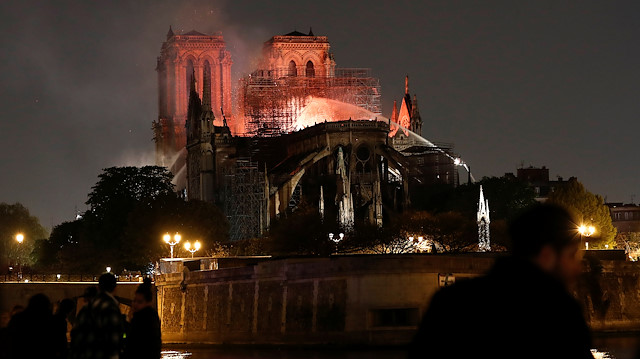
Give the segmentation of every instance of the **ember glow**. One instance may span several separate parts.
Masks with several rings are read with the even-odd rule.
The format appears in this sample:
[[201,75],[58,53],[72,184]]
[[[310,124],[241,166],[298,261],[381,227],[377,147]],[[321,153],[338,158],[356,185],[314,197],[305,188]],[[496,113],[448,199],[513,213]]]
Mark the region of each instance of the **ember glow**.
[[341,101],[318,97],[308,96],[305,102],[306,104],[301,110],[299,115],[295,119],[293,126],[297,131],[314,125],[318,123],[324,122],[343,121],[348,119],[355,120],[375,120],[388,122],[388,118],[376,114],[361,107]]
[[[348,119],[357,120],[381,121],[390,124],[389,137],[394,137],[399,131],[409,141],[413,141],[415,144],[439,151],[449,158],[456,166],[460,166],[470,173],[470,168],[461,158],[452,156],[432,142],[401,125],[392,121],[385,117],[374,113],[361,107],[341,101],[317,97],[309,96],[303,101],[292,101],[288,104],[293,107],[288,112],[300,114],[295,119],[292,126],[296,131],[324,122],[328,122],[343,121]],[[305,104],[302,108],[299,108],[301,102]],[[471,175],[472,180],[475,181],[473,175]]]

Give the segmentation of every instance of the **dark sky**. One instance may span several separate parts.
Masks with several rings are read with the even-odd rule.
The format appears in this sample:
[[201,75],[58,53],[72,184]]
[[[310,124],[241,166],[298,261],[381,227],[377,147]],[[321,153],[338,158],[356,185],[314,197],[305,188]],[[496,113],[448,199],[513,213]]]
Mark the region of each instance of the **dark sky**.
[[0,202],[21,202],[48,227],[73,218],[75,208],[86,210],[85,200],[103,167],[153,164],[152,122],[157,116],[157,86],[155,61],[170,24],[176,32],[196,29],[204,33],[221,30],[234,59],[234,78],[249,70],[264,40],[296,29],[329,36],[338,67],[371,67],[382,83],[384,115],[389,116],[393,100],[402,98],[405,73],[411,77],[411,92],[417,94],[424,125],[423,134],[428,140],[454,142],[456,151],[470,165],[476,178],[514,172],[519,165],[549,166],[551,176],[576,176],[593,192],[607,197],[608,201],[629,201],[637,191],[640,169],[637,165],[640,101],[640,2],[590,0],[569,2],[545,1],[313,1],[182,1],[166,0],[120,1],[16,1],[0,3],[0,115]]

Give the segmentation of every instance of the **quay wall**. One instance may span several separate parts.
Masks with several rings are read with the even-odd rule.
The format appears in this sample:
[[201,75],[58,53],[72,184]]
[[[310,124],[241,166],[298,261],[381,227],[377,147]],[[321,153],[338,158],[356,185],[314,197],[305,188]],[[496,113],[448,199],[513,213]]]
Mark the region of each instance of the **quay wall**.
[[[401,345],[410,341],[433,294],[447,282],[462,280],[483,274],[490,268],[499,255],[470,253],[457,255],[397,255],[333,256],[329,258],[310,258],[276,259],[242,267],[172,273],[159,276],[156,280],[159,313],[162,321],[163,341],[172,343],[253,344],[282,344]],[[583,306],[587,320],[594,331],[640,331],[640,265],[633,261],[592,259],[574,292]]]
[[495,256],[392,255],[341,256],[326,258],[309,258],[272,260],[245,267],[200,271],[187,271],[162,275],[156,278],[158,293],[158,308],[162,323],[163,342],[230,344],[357,344],[394,345],[407,343],[415,331],[430,298],[445,280],[459,280],[479,275],[487,271],[495,260]]
[[[274,344],[403,345],[411,339],[432,295],[444,284],[481,275],[490,268],[499,254],[466,253],[457,255],[429,254],[349,256],[338,255],[327,258],[297,258],[236,261],[227,265],[215,266],[214,270],[199,270],[213,267],[202,262],[185,262],[171,269],[179,271],[156,276],[157,306],[162,323],[163,341],[167,343]],[[576,287],[575,294],[583,307],[585,317],[594,332],[619,332],[640,331],[640,263],[621,260],[586,258],[587,266]],[[97,285],[93,282],[0,282],[0,311],[7,312],[16,304],[26,305],[29,297],[37,293],[46,293],[53,301],[80,296],[87,285]],[[116,294],[125,302],[132,299],[138,283],[119,282]],[[124,304],[121,309],[126,312],[129,308]]]

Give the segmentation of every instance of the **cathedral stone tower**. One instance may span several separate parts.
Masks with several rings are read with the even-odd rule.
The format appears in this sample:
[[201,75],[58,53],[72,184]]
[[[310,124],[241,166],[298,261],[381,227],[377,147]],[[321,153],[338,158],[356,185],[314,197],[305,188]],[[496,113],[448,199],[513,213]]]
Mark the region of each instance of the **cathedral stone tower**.
[[156,147],[156,164],[170,168],[175,176],[176,190],[183,190],[186,185],[185,163],[186,159],[185,147],[187,142],[185,129],[192,80],[194,80],[196,93],[201,97],[207,96],[202,102],[209,102],[215,119],[223,119],[222,110],[229,118],[232,109],[231,90],[231,58],[221,34],[207,35],[194,31],[176,35],[170,28],[157,61],[159,97],[159,117],[153,124]]
[[296,31],[280,36],[274,36],[264,44],[263,53],[263,57],[260,66],[261,75],[267,77],[273,78],[290,77],[333,77],[335,74],[335,62],[332,54],[329,52],[330,46],[327,36],[315,36],[310,29],[309,35]]

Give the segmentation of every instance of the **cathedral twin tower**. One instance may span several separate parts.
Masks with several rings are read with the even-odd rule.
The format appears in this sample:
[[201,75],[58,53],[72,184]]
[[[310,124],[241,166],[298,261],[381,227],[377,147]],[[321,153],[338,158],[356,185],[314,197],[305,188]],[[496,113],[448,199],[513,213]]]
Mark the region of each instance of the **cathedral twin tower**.
[[[159,98],[159,113],[158,120],[153,122],[154,136],[156,147],[156,163],[161,166],[166,166],[173,172],[176,177],[184,176],[186,152],[186,131],[185,126],[188,114],[188,102],[193,76],[195,76],[196,91],[204,101],[209,100],[216,120],[222,124],[223,113],[230,115],[232,111],[231,76],[231,54],[227,50],[222,35],[218,34],[212,36],[193,31],[177,35],[170,28],[166,40],[162,46],[156,69],[158,76]],[[205,95],[210,98],[204,100]]]
[[[213,116],[212,126],[224,126],[232,135],[268,137],[278,136],[297,130],[296,123],[315,98],[329,99],[361,108],[368,114],[363,118],[352,111],[338,116],[325,115],[317,122],[382,118],[380,85],[369,69],[349,68],[337,68],[327,36],[315,36],[311,30],[307,34],[296,31],[282,35],[276,35],[264,43],[263,52],[257,69],[239,81],[237,107],[232,103],[231,57],[221,34],[207,35],[194,31],[176,34],[170,28],[157,60],[159,116],[153,125],[157,164],[169,168],[175,177],[174,182],[178,191],[182,191],[186,186],[187,128],[190,92],[193,86],[198,98],[209,106]],[[391,120],[403,126],[405,132],[409,129],[420,134],[422,122],[418,111],[416,98],[412,100],[408,92],[408,79],[405,94],[399,112],[395,105]],[[330,113],[324,107],[322,113]]]
[[[195,75],[195,90],[203,102],[209,103],[214,115],[216,126],[223,126],[223,115],[227,118],[230,131],[235,135],[246,133],[244,114],[263,118],[262,114],[268,106],[268,112],[274,109],[274,103],[284,101],[266,101],[260,103],[257,110],[244,111],[244,106],[239,106],[233,115],[231,73],[232,59],[221,34],[207,35],[194,31],[176,35],[170,28],[157,61],[159,96],[159,117],[153,124],[156,147],[156,163],[169,168],[175,176],[178,191],[184,188],[186,152],[185,148],[187,140],[185,125],[188,117],[188,106],[192,79]],[[324,79],[332,77],[335,64],[329,51],[329,42],[326,36],[314,36],[312,32],[305,34],[295,31],[283,36],[276,36],[266,43],[260,69],[254,72],[267,81],[268,86],[258,86],[256,97],[262,100],[265,93],[273,93],[280,85],[273,82],[276,78],[311,78]],[[253,83],[245,84],[239,95],[242,101],[247,93],[247,87],[256,88]]]

